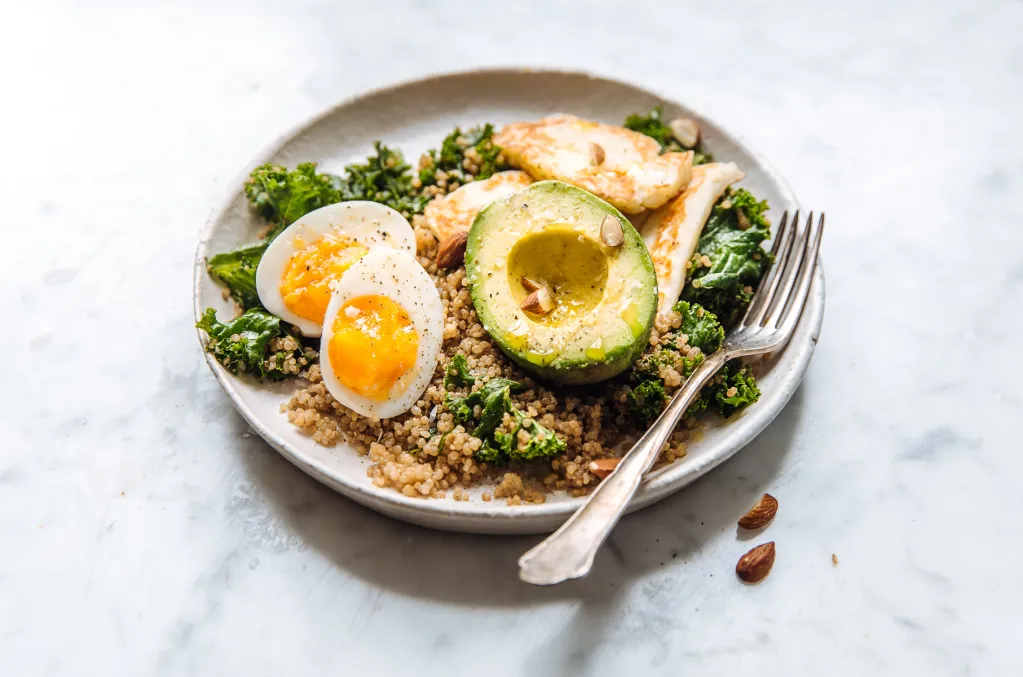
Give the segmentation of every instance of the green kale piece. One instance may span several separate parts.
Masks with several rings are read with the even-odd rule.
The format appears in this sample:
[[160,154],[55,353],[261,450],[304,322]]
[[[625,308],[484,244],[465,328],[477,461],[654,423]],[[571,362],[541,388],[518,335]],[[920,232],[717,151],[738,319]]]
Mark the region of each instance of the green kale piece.
[[481,406],[481,413],[479,421],[472,434],[481,439],[490,438],[495,430],[500,426],[504,413],[511,411],[513,407],[510,396],[512,392],[521,392],[525,387],[517,381],[498,377],[489,380],[481,388],[465,397],[465,402],[473,411],[476,406]]
[[[646,115],[635,113],[628,116],[623,125],[627,129],[641,133],[654,139],[659,143],[662,152],[679,152],[687,150],[675,137],[669,125],[663,121],[663,106],[656,106]],[[713,161],[713,156],[709,153],[703,152],[701,145],[699,141],[694,149],[693,165],[709,163]]]
[[738,359],[734,359],[725,364],[705,388],[708,399],[712,398],[720,415],[728,417],[755,402],[759,399],[761,392],[756,384],[752,368]]
[[444,405],[451,413],[457,423],[465,424],[473,420],[474,416],[473,409],[466,401],[466,398],[457,396],[447,393],[444,400]]
[[390,148],[377,140],[374,144],[375,154],[369,156],[364,163],[353,163],[345,167],[346,173],[340,184],[340,200],[368,200],[382,203],[401,213],[407,218],[422,212],[430,198],[419,193],[412,185],[412,176],[410,167],[399,150]]
[[[700,238],[689,275],[681,295],[681,299],[697,303],[716,315],[724,327],[732,327],[742,318],[752,298],[752,292],[771,259],[770,254],[761,247],[761,243],[770,237],[770,230],[764,213],[768,207],[766,201],[758,201],[747,191],[742,188],[728,191],[714,207]],[[704,255],[710,260],[710,266],[704,266]]]
[[623,126],[627,129],[638,132],[652,138],[658,142],[663,152],[672,151],[681,151],[685,150],[675,137],[671,129],[663,120],[663,106],[655,106],[650,112],[644,115],[638,113],[630,114],[626,119]]
[[722,345],[725,335],[724,330],[715,314],[705,310],[702,306],[684,301],[681,301],[674,306],[674,311],[681,315],[681,324],[676,333],[685,334],[688,338],[688,345],[699,348],[703,354],[708,355],[718,350]]
[[258,307],[260,303],[256,288],[255,279],[256,269],[269,242],[264,240],[253,244],[245,245],[236,249],[210,257],[207,261],[208,272],[219,282],[228,288],[233,298],[244,308]]
[[295,343],[299,346],[296,350],[270,352],[269,348],[272,340],[285,334],[279,318],[261,309],[250,309],[235,319],[225,323],[218,320],[214,309],[210,308],[204,314],[196,326],[208,334],[207,351],[234,374],[245,373],[271,380],[281,380],[287,376],[283,368],[285,361],[290,357],[302,357],[301,343],[295,338]]
[[[483,444],[476,453],[476,458],[481,461],[496,464],[512,460],[528,460],[551,457],[564,452],[567,445],[551,431],[534,420],[530,419],[512,403],[511,394],[525,389],[524,385],[516,381],[504,378],[492,378],[477,390],[464,397],[445,395],[445,405],[458,423],[465,424],[476,419],[475,408],[480,406],[480,415],[472,435],[482,440]],[[514,418],[516,425],[512,432],[506,433],[498,430],[506,413]],[[523,444],[519,443],[518,437],[521,430],[525,430],[530,438]]]
[[[478,461],[495,465],[501,465],[507,461],[507,454],[504,448],[504,441],[496,439],[494,441],[490,440],[484,440],[482,446],[475,452],[474,456]],[[502,437],[510,437],[501,433],[496,434]]]
[[272,240],[283,229],[308,212],[341,201],[341,179],[334,175],[316,172],[316,162],[300,163],[293,172],[277,164],[267,164],[254,169],[243,188],[252,206],[262,217],[275,226],[267,239]]
[[649,423],[659,416],[667,404],[667,397],[662,381],[657,378],[652,378],[642,381],[630,389],[626,396],[626,404],[630,413],[644,423]]
[[[492,124],[487,124],[464,131],[457,127],[443,140],[440,149],[429,151],[427,155],[429,161],[421,165],[418,175],[422,186],[436,185],[437,181],[435,174],[438,170],[443,171],[447,176],[446,182],[457,181],[463,185],[468,179],[481,180],[489,178],[495,173],[508,168],[501,156],[501,148],[492,141],[494,129]],[[470,164],[471,171],[465,166]]]
[[456,354],[445,368],[444,381],[445,389],[449,390],[460,387],[471,387],[476,381],[469,368],[465,356],[461,354]]
[[[670,333],[659,349],[645,355],[634,364],[629,373],[630,388],[626,395],[626,410],[643,423],[649,423],[658,417],[668,402],[670,394],[661,377],[662,368],[671,367],[687,380],[708,355],[720,349],[725,335],[724,331],[716,316],[696,304],[682,301],[673,308],[681,317],[681,325]],[[715,395],[708,390],[709,385],[704,387],[703,392],[687,409],[686,416],[691,417],[704,410]],[[701,352],[687,356],[680,349],[680,335],[686,335],[688,345],[699,348]]]
[[[510,439],[510,447],[507,452],[508,456],[511,460],[526,461],[541,458],[550,458],[565,452],[567,444],[557,437],[554,432],[532,419],[528,419],[519,409],[513,408],[512,413],[517,422],[517,428],[511,433],[504,435]],[[518,434],[521,429],[529,434],[529,440],[523,445],[516,444],[518,440]]]
[[[482,439],[488,437],[500,425],[504,411],[511,407],[510,392],[520,392],[524,387],[518,382],[503,378],[492,378],[479,389],[463,397],[456,396],[449,393],[445,395],[445,405],[458,423],[466,424],[475,419],[475,407],[481,407],[481,420],[472,434]],[[473,378],[468,385],[475,383],[477,379]]]
[[[626,407],[629,413],[643,423],[650,423],[660,415],[669,400],[668,392],[660,375],[660,367],[666,364],[671,366],[687,380],[705,359],[704,353],[688,356],[681,354],[672,344],[662,345],[661,350],[641,358],[633,367],[629,375],[630,387],[626,394]],[[687,416],[692,415],[706,407],[706,402],[698,409],[695,401],[687,411]]]

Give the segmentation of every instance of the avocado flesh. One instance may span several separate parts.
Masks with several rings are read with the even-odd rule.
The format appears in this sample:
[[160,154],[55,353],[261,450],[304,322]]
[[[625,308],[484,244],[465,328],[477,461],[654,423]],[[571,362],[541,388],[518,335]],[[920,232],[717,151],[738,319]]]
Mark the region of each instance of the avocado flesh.
[[[483,326],[506,355],[524,368],[546,379],[563,384],[583,384],[601,381],[619,374],[638,358],[647,345],[656,310],[657,288],[653,265],[643,241],[627,219],[610,204],[581,189],[559,181],[542,181],[486,207],[478,214],[469,232],[465,259],[471,297]],[[547,286],[556,307],[548,314],[529,313],[519,308],[529,292],[522,283],[523,276]],[[610,214],[623,226],[624,244],[611,248],[601,241],[601,222]]]

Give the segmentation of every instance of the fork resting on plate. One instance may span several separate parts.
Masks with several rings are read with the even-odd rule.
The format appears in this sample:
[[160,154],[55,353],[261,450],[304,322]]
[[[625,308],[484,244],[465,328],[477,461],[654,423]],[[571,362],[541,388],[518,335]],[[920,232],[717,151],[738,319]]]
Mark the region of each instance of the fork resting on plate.
[[786,211],[780,223],[772,250],[774,262],[762,281],[744,318],[727,335],[721,349],[708,356],[679,390],[656,421],[625,456],[612,473],[600,483],[584,504],[552,535],[522,556],[519,561],[521,580],[538,585],[549,585],[584,576],[590,571],[597,551],[621,516],[640,484],[643,476],[652,466],[687,408],[697,396],[701,388],[727,360],[775,351],[784,346],[794,332],[811,287],[825,221],[823,212],[816,221],[811,211],[804,227],[799,229],[799,211],[790,220]]

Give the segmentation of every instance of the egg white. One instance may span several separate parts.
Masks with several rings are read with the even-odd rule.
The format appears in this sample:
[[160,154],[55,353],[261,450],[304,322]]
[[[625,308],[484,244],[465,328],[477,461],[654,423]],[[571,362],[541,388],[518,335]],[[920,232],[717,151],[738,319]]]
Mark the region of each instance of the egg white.
[[[403,251],[380,248],[370,252],[350,267],[336,286],[326,313],[322,329],[320,368],[324,384],[333,397],[346,407],[361,415],[373,418],[390,418],[408,411],[423,394],[433,377],[442,347],[444,322],[443,308],[439,293],[432,279],[413,256]],[[348,300],[367,295],[385,296],[400,305],[408,314],[418,335],[418,349],[415,363],[381,400],[367,398],[344,385],[335,374],[328,350],[333,333],[333,323],[341,308]]]
[[280,284],[289,261],[296,252],[295,238],[300,238],[304,246],[308,246],[328,232],[355,241],[370,250],[381,248],[402,251],[414,256],[416,249],[415,234],[409,222],[396,210],[376,202],[364,201],[350,201],[329,205],[308,213],[286,228],[269,246],[261,258],[256,274],[256,289],[261,303],[268,311],[294,325],[305,336],[313,337],[321,335],[322,324],[299,316],[286,307],[280,288]]

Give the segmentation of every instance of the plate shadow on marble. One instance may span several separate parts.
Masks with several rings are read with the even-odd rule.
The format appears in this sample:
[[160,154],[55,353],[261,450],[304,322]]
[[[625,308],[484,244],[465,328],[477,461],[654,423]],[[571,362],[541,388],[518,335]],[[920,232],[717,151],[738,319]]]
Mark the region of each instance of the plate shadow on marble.
[[[704,476],[679,493],[647,509],[624,517],[599,555],[591,576],[556,587],[532,587],[517,580],[517,557],[541,537],[474,535],[425,529],[378,514],[334,492],[304,474],[254,435],[244,438],[249,429],[244,419],[232,411],[230,420],[240,442],[228,450],[236,456],[247,488],[232,501],[231,512],[247,531],[253,546],[273,552],[306,546],[315,550],[339,569],[372,585],[404,595],[473,607],[527,606],[565,598],[581,599],[594,605],[594,613],[613,610],[617,595],[653,571],[675,566],[683,570],[710,538],[735,538],[737,558],[747,548],[735,535],[735,522],[764,491],[777,491],[774,482],[789,453],[803,406],[804,388],[800,387],[773,425],[751,443],[745,453],[734,456],[716,472]],[[719,575],[731,575],[730,563]]]

